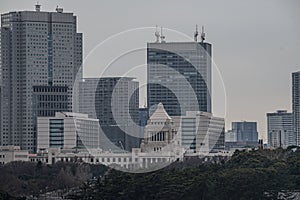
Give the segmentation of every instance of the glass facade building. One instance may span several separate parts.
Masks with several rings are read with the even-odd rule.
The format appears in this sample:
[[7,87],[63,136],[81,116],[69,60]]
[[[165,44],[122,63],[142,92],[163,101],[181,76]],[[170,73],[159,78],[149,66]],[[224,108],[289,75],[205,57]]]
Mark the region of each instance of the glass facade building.
[[199,42],[164,42],[160,43],[147,43],[147,77],[148,81],[147,90],[147,102],[150,114],[155,110],[155,105],[161,102],[170,116],[178,116],[185,115],[186,111],[198,111],[211,112],[211,62],[212,50],[211,44]]

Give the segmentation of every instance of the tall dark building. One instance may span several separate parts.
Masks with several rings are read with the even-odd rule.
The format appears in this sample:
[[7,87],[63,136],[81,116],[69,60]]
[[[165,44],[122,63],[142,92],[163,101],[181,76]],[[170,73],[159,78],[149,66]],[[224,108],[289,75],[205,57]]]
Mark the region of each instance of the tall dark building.
[[147,102],[150,114],[152,113],[155,108],[153,106],[161,102],[170,116],[176,116],[185,115],[185,111],[198,111],[211,112],[211,64],[212,48],[211,44],[204,42],[160,42],[147,43],[147,76],[148,80],[147,91]]
[[[139,146],[139,138],[131,136],[138,134],[139,130],[133,127],[139,124],[139,97],[138,82],[133,79],[135,78],[125,77],[106,77],[104,78],[86,78],[81,82],[79,84],[79,112],[87,114],[91,117],[99,119],[99,123],[104,133],[113,144],[129,151],[133,148]],[[126,134],[126,132],[130,132],[131,134]],[[100,139],[100,146],[101,144],[101,137]],[[136,130],[136,134],[132,133],[135,132]]]
[[294,135],[296,142],[295,142],[299,147],[300,143],[300,71],[298,72],[296,72],[292,73],[292,105],[293,119],[294,131]]

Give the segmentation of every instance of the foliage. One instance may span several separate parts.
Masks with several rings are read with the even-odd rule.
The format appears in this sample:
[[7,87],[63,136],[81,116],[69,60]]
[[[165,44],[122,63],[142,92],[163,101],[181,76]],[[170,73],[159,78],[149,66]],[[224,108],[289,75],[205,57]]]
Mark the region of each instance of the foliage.
[[5,191],[0,193],[0,199],[14,199],[13,196],[18,197],[31,195],[36,196],[40,194],[59,189],[65,190],[70,188],[79,187],[85,182],[91,179],[104,173],[108,169],[102,165],[93,165],[81,163],[67,163],[59,162],[55,164],[51,165],[46,165],[41,163],[21,162],[12,162],[5,165],[0,166],[0,191]]
[[282,149],[270,150],[237,151],[228,162],[215,164],[213,163],[204,163],[198,162],[197,166],[194,159],[191,167],[180,167],[187,166],[189,161],[174,163],[173,165],[161,170],[149,173],[141,174],[130,174],[113,170],[104,178],[99,178],[95,181],[90,181],[82,186],[81,190],[69,197],[73,199],[140,199],[144,200],[149,199],[208,199],[212,200],[223,199],[245,199],[249,200],[254,199],[277,199],[279,191],[300,191],[300,151],[299,147],[295,152],[290,148],[286,150]]

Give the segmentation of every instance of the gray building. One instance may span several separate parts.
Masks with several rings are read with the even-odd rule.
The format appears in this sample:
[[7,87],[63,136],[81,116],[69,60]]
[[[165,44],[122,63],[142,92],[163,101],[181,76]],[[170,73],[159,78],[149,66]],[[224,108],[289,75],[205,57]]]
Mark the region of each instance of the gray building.
[[73,13],[64,13],[62,8],[57,8],[55,12],[45,12],[40,10],[40,5],[36,5],[36,11],[19,11],[6,13],[1,15],[1,42],[0,65],[2,73],[1,78],[3,84],[1,96],[1,112],[1,139],[2,145],[15,145],[30,151],[34,151],[35,147],[34,123],[33,108],[33,90],[34,86],[66,86],[68,91],[68,108],[72,110],[72,90],[75,78],[77,73],[82,74],[80,69],[82,61],[82,34],[77,32],[77,20]]
[[[103,78],[86,78],[81,82],[79,84],[79,112],[87,114],[91,117],[99,119],[99,122],[101,129],[109,140],[115,145],[130,152],[132,148],[139,146],[140,137],[134,137],[135,135],[139,135],[140,130],[139,127],[139,83],[132,78],[128,77],[105,77]],[[126,134],[128,132],[131,134]]]
[[258,137],[257,126],[257,122],[250,122],[245,121],[241,122],[232,122],[232,131],[236,133],[237,137],[237,142],[245,142],[258,144]]
[[170,116],[178,116],[185,115],[186,111],[198,111],[211,112],[211,64],[212,48],[211,44],[204,42],[163,42],[147,43],[147,76],[148,80],[147,91],[147,103],[150,113],[151,114],[158,103],[162,102],[166,110]]
[[293,116],[294,132],[296,141],[296,145],[300,146],[300,71],[298,72],[296,72],[292,73],[292,108]]
[[295,140],[293,128],[293,117],[292,113],[289,113],[285,110],[278,110],[277,112],[271,113],[267,113],[267,118],[268,138],[268,145],[272,147],[285,147],[293,145],[295,145],[296,140]]

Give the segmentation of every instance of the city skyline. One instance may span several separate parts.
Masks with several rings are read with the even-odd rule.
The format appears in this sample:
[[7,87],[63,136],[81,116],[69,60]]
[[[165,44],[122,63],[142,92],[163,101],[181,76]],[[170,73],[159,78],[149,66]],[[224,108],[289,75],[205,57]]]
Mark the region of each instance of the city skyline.
[[[291,73],[298,70],[299,64],[296,54],[299,50],[299,39],[297,35],[299,31],[297,19],[299,15],[296,11],[298,2],[292,0],[290,4],[285,4],[278,1],[272,4],[270,12],[265,13],[263,7],[269,5],[270,1],[262,2],[252,2],[247,4],[248,8],[235,1],[223,6],[229,10],[236,10],[241,19],[237,20],[234,14],[224,18],[224,24],[215,25],[222,17],[227,12],[217,7],[215,8],[217,16],[211,21],[208,14],[204,9],[202,13],[195,12],[194,16],[173,19],[163,18],[163,11],[169,2],[160,3],[158,7],[154,1],[145,6],[158,10],[153,16],[144,6],[137,3],[136,7],[141,6],[139,14],[145,13],[144,22],[137,19],[135,14],[127,13],[127,18],[121,19],[125,12],[116,7],[109,15],[104,8],[111,11],[112,2],[101,6],[101,2],[92,2],[88,4],[96,6],[87,6],[90,12],[86,12],[86,8],[81,5],[86,3],[70,1],[53,2],[39,1],[42,6],[41,10],[53,12],[57,4],[67,11],[72,11],[75,15],[79,16],[78,31],[83,32],[85,55],[92,49],[94,45],[104,40],[111,35],[127,29],[143,26],[152,26],[159,24],[182,31],[192,37],[195,23],[205,24],[208,41],[214,45],[213,53],[214,59],[220,70],[224,81],[227,94],[227,102],[226,130],[230,129],[230,122],[238,120],[258,121],[258,135],[266,141],[266,121],[265,113],[280,109],[291,111]],[[14,3],[10,1],[3,1],[0,10],[3,13],[14,10],[34,10],[35,1],[30,1]],[[101,15],[111,16],[112,25],[105,23],[99,28],[91,27],[87,20],[98,18],[100,23],[108,20]],[[177,4],[190,9],[201,5],[194,2],[188,4]],[[145,43],[154,40],[153,33]],[[206,3],[203,7],[212,8],[211,3]],[[91,65],[96,63],[92,59],[86,63]],[[246,9],[251,10],[251,8],[256,10],[255,15]],[[94,12],[93,9],[101,9],[101,11]],[[175,17],[175,13],[171,13],[171,18]],[[132,23],[124,23],[126,19]],[[278,72],[270,74],[271,70]],[[135,11],[139,10],[134,7]]]

